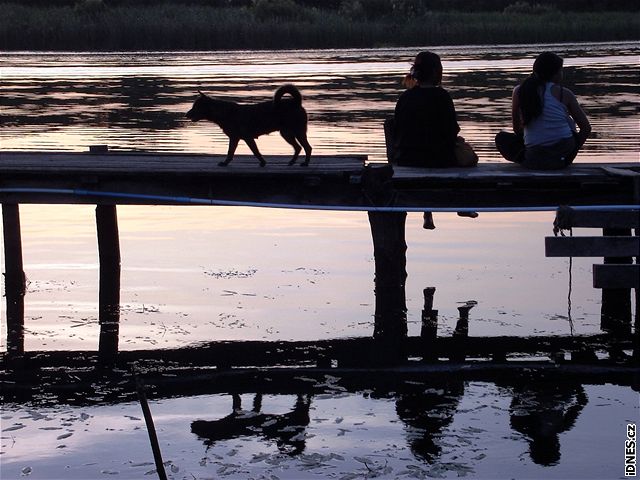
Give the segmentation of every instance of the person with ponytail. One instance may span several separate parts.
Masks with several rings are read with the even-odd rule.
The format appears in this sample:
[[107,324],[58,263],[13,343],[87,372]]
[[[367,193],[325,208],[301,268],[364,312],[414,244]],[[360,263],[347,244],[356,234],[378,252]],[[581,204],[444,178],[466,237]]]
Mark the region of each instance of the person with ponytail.
[[562,169],[571,164],[591,132],[589,120],[572,92],[560,84],[562,80],[563,59],[554,53],[544,51],[534,61],[532,74],[514,89],[512,97],[512,115],[513,133],[503,131],[497,134],[495,139],[496,147],[505,159],[531,169],[545,170]]

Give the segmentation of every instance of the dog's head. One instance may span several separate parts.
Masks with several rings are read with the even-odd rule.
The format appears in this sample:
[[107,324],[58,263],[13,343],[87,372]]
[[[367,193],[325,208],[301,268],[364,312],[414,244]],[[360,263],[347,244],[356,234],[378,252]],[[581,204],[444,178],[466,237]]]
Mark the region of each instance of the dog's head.
[[200,91],[198,91],[199,95],[197,99],[193,103],[192,107],[185,115],[188,119],[195,122],[206,118],[207,106],[206,108],[208,97]]

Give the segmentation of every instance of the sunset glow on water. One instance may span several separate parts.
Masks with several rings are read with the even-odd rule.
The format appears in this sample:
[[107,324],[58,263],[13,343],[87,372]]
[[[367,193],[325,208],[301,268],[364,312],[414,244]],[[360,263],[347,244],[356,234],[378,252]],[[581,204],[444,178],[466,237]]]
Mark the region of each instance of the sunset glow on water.
[[[374,388],[350,392],[327,374],[320,393],[306,399],[307,422],[297,434],[305,449],[299,456],[282,453],[282,438],[265,433],[265,428],[301,402],[292,394],[264,395],[264,411],[272,415],[251,435],[233,435],[213,442],[191,431],[192,422],[221,420],[232,413],[231,394],[197,395],[153,400],[152,408],[170,478],[296,479],[301,478],[620,478],[625,425],[638,419],[637,392],[627,385],[564,383],[550,385],[535,377],[516,385],[451,379],[441,384],[408,381],[404,392]],[[0,149],[5,150],[86,151],[92,145],[108,145],[111,150],[225,154],[228,140],[216,125],[188,122],[184,117],[199,89],[211,95],[248,102],[268,99],[283,82],[299,86],[309,115],[309,139],[315,154],[367,155],[371,162],[385,162],[382,126],[401,92],[400,82],[419,48],[266,52],[8,53],[0,58]],[[374,262],[370,228],[366,213],[239,207],[118,206],[122,264],[120,350],[145,350],[191,346],[215,340],[316,340],[372,336],[374,325]],[[476,301],[468,323],[470,336],[586,335],[600,333],[601,292],[591,287],[593,258],[545,258],[544,237],[552,235],[554,212],[481,213],[478,219],[461,218],[452,213],[434,213],[436,230],[424,230],[419,212],[407,215],[407,318],[409,335],[420,335],[424,287],[436,287],[434,307],[439,313],[438,335],[451,336],[463,302]],[[565,57],[565,85],[576,93],[595,129],[577,162],[638,162],[640,149],[638,74],[640,47],[632,43],[457,47],[434,48],[444,58],[444,85],[454,99],[463,135],[479,153],[481,162],[503,162],[493,145],[494,134],[509,127],[511,89],[529,73],[534,56],[542,49],[551,49]],[[138,403],[127,400],[104,402],[98,397],[65,401],[43,396],[28,404],[6,402],[2,410],[1,478],[145,478],[155,472]],[[98,343],[98,260],[94,205],[20,205],[24,266],[27,278],[25,350],[96,350]],[[289,154],[290,147],[275,133],[257,140],[263,154]],[[0,350],[6,350],[6,306],[0,302]],[[252,395],[242,394],[243,413],[251,417]],[[601,231],[585,229],[580,234],[600,235]],[[251,153],[242,143],[237,153]]]

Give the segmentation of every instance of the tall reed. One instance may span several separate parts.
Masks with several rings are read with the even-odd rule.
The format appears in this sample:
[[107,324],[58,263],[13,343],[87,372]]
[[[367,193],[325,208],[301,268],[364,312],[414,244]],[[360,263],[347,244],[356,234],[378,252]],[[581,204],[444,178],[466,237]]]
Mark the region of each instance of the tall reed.
[[321,10],[317,8],[304,8],[295,17],[256,15],[253,8],[245,7],[222,8],[198,4],[119,5],[99,7],[100,0],[87,9],[70,6],[27,6],[16,3],[0,3],[0,50],[166,50],[259,49],[436,45],[457,44],[483,44],[582,41],[636,40],[640,37],[640,16],[624,12],[570,13],[557,11],[533,14],[485,12],[427,12],[414,17],[400,17],[393,15],[370,18],[358,16],[357,10]]

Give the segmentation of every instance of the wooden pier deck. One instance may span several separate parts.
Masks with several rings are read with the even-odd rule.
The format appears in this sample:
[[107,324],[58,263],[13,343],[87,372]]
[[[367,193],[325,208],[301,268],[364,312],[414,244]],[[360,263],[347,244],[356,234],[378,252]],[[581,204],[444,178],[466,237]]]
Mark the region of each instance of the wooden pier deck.
[[[221,156],[194,154],[20,152],[0,152],[0,202],[5,203],[174,204],[181,205],[191,203],[186,199],[227,201],[309,206],[366,208],[374,206],[420,208],[496,207],[633,204],[640,163],[574,164],[567,170],[543,172],[527,170],[517,165],[504,163],[482,164],[475,168],[427,169],[394,166],[393,177],[382,182],[367,182],[367,175],[382,164],[371,164],[365,169],[366,156],[314,156],[309,167],[287,166],[288,156],[266,156],[268,166],[261,168],[254,157],[240,155],[227,167],[218,167]],[[38,192],[32,189],[49,189],[49,193]]]
[[[584,206],[588,205],[640,207],[640,163],[578,163],[562,171],[530,171],[512,163],[480,164],[477,168],[421,169],[367,163],[365,156],[338,156],[314,155],[309,167],[287,166],[288,156],[266,156],[267,166],[261,168],[254,157],[238,155],[228,167],[217,166],[222,156],[198,154],[167,154],[119,152],[83,153],[43,152],[0,152],[0,200],[2,204],[5,259],[5,279],[7,310],[7,354],[1,357],[16,364],[30,356],[24,352],[24,301],[25,289],[20,230],[19,204],[95,204],[100,270],[99,321],[100,325],[99,364],[115,364],[118,357],[120,254],[116,207],[121,204],[156,205],[247,205],[306,209],[359,210],[368,212],[374,247],[376,295],[376,322],[372,345],[367,344],[366,351],[376,350],[369,358],[393,364],[407,354],[405,297],[406,263],[405,220],[407,211],[442,209],[453,211],[460,209],[556,209],[559,205]],[[464,360],[469,319],[461,317],[460,337],[446,343],[446,349],[453,348],[452,360]],[[428,326],[432,314],[426,294],[423,324]],[[639,339],[637,313],[634,345],[637,360]],[[425,359],[439,354],[433,341]],[[425,328],[426,336],[435,335],[435,329]],[[624,214],[636,219],[636,210]]]

